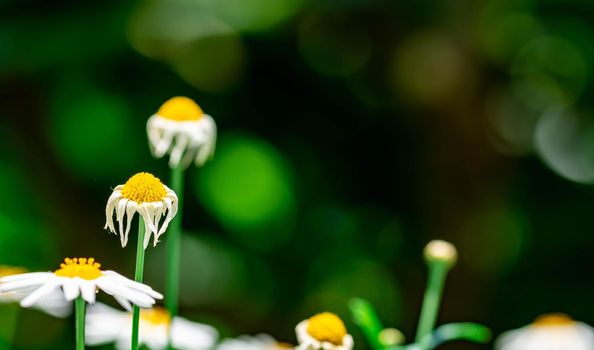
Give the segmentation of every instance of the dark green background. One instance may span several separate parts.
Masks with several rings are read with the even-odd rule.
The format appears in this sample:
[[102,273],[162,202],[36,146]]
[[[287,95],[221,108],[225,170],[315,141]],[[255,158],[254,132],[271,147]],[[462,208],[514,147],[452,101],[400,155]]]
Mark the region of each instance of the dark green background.
[[[187,172],[182,308],[183,316],[216,325],[225,336],[266,332],[285,342],[295,342],[293,326],[311,314],[329,309],[349,321],[346,301],[353,296],[368,298],[379,310],[383,321],[413,336],[425,281],[422,248],[432,238],[446,239],[458,245],[460,259],[447,284],[440,322],[475,321],[489,326],[497,333],[526,324],[543,312],[561,311],[594,324],[593,234],[594,132],[591,109],[594,60],[594,2],[582,0],[511,1],[275,0],[163,0],[146,2],[2,0],[0,6],[0,263],[44,271],[56,268],[63,257],[94,256],[106,267],[132,277],[134,247],[120,248],[118,239],[103,230],[105,205],[111,189],[138,171],[150,171],[168,182],[167,161],[150,158],[144,124],[166,99],[180,94],[193,98],[218,122],[219,138],[216,158],[202,169],[192,168]],[[64,349],[73,346],[73,320],[54,320],[37,312],[0,305],[4,333],[9,333],[17,319],[14,349]],[[146,283],[162,291],[164,278],[164,244],[147,251]],[[360,332],[349,323],[359,349],[365,349]],[[488,349],[492,346],[458,345],[456,349]]]

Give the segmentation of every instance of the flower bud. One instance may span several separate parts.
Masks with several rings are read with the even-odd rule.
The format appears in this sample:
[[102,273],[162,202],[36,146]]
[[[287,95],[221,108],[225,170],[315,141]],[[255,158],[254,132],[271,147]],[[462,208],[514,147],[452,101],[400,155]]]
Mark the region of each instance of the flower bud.
[[424,250],[424,254],[425,258],[428,262],[444,262],[451,266],[455,265],[457,258],[457,251],[454,245],[448,242],[441,240],[433,240],[427,244]]
[[379,333],[379,339],[381,343],[385,346],[394,346],[404,344],[405,340],[404,334],[399,330],[395,328],[386,328]]

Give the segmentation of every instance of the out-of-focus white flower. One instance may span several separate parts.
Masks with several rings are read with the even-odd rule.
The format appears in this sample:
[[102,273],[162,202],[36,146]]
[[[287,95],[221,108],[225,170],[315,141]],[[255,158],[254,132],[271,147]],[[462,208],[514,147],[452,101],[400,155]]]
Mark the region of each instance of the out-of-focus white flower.
[[[158,307],[142,310],[140,315],[139,332],[139,344],[144,345],[152,350],[161,350],[167,348],[169,331],[171,331],[171,341],[174,348],[180,350],[205,350],[213,347],[218,337],[218,332],[211,326],[190,321],[180,317],[171,317],[165,309]],[[131,348],[131,335],[132,317],[131,313],[117,310],[103,304],[99,303],[87,309],[86,322],[86,345],[100,345],[114,342],[117,350],[126,350]]]
[[586,324],[578,322],[563,314],[547,314],[539,317],[531,324],[522,328],[506,332],[497,339],[495,346],[496,350],[590,350],[594,349],[594,329]]
[[343,322],[337,315],[325,311],[299,323],[296,327],[296,333],[299,344],[296,349],[305,350],[317,350],[321,349],[328,350],[349,350],[353,349],[354,344],[352,336],[348,334],[345,326]]
[[[157,178],[149,173],[142,172],[133,176],[123,185],[118,185],[114,190],[107,203],[106,210],[106,224],[104,228],[120,236],[122,247],[126,246],[131,225],[131,221],[137,211],[144,219],[145,229],[144,248],[146,249],[150,241],[151,235],[154,235],[154,247],[159,242],[159,238],[166,230],[169,223],[177,213],[178,205],[178,200],[175,192],[167,187]],[[117,231],[113,219],[114,211],[118,224],[118,229]],[[162,216],[166,216],[160,227],[159,224]],[[124,224],[124,216],[128,217]]]
[[[61,295],[53,293],[42,298],[31,307],[38,309],[52,316],[63,318],[69,316],[72,311],[72,303],[65,300]],[[9,292],[0,293],[0,303],[14,303],[19,302],[27,296],[30,291],[15,291]],[[4,277],[9,276],[26,273],[26,269],[21,267],[7,266],[0,266],[0,277]]]
[[132,303],[144,308],[148,308],[155,304],[155,299],[162,299],[162,295],[147,285],[130,280],[113,271],[104,271],[100,269],[101,265],[92,258],[76,258],[72,259],[66,258],[57,271],[53,272],[39,272],[18,274],[0,278],[0,293],[21,293],[26,294],[19,304],[24,307],[32,307],[42,300],[57,300],[61,299],[70,302],[80,296],[87,302],[91,304],[95,303],[96,293],[99,288],[111,295],[124,307],[130,310]]
[[226,339],[219,344],[216,350],[284,350],[292,348],[292,346],[288,344],[282,343],[277,342],[272,336],[265,334],[260,334],[255,336],[243,335],[236,338]]
[[214,153],[216,141],[216,125],[213,119],[208,115],[191,99],[186,97],[173,97],[164,103],[160,108],[157,113],[150,117],[147,123],[147,130],[150,147],[154,156],[160,158],[170,153],[169,165],[173,168],[179,166],[188,167],[193,161],[198,166],[203,165]]

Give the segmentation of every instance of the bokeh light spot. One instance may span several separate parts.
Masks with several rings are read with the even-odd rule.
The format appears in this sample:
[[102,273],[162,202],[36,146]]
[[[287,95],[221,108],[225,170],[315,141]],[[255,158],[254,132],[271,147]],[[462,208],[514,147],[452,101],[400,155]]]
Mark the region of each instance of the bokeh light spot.
[[471,63],[455,42],[449,37],[441,33],[427,32],[411,36],[397,49],[393,63],[393,77],[395,86],[399,92],[406,96],[413,102],[430,105],[440,104],[457,96],[468,95],[475,82],[475,72]]
[[139,161],[147,152],[144,123],[140,122],[136,125],[132,122],[129,107],[123,98],[102,92],[84,85],[73,84],[66,87],[60,87],[54,99],[53,109],[48,122],[49,137],[64,167],[74,175],[84,179],[116,180],[121,174],[133,172]]
[[580,48],[564,38],[555,36],[542,36],[531,41],[522,48],[511,69],[512,73],[515,77],[549,77],[555,80],[565,93],[573,100],[581,95],[586,86],[591,74],[591,70],[585,58],[585,53],[582,53]]
[[591,118],[578,117],[576,113],[557,107],[551,107],[540,119],[535,132],[535,146],[538,153],[545,163],[557,174],[569,180],[581,183],[594,183],[594,126],[590,123]]
[[290,171],[281,154],[271,145],[256,137],[237,134],[223,134],[214,160],[197,173],[196,188],[200,198],[208,210],[231,232],[243,240],[250,241],[255,245],[268,245],[276,243],[286,238],[286,228],[282,228],[290,223],[295,205],[295,201]]
[[244,61],[244,49],[240,37],[233,33],[215,35],[202,38],[186,45],[181,49],[171,58],[171,62],[175,70],[182,78],[195,87],[203,91],[216,92],[224,91],[233,87],[240,81],[243,75]]
[[133,47],[145,56],[166,61],[175,56],[179,50],[189,43],[204,37],[229,33],[233,31],[230,27],[218,19],[209,15],[204,9],[200,2],[193,2],[173,0],[169,1],[154,1],[146,3],[136,8],[129,21],[128,32],[129,39]]
[[304,1],[302,0],[276,0],[272,1],[266,0],[216,0],[214,1],[204,1],[210,11],[215,15],[238,31],[247,32],[259,32],[268,30],[293,16],[297,12]]
[[528,13],[511,13],[495,18],[485,24],[480,39],[482,45],[487,56],[497,63],[502,64],[508,63],[514,59],[521,47],[544,31],[542,24],[534,17]]

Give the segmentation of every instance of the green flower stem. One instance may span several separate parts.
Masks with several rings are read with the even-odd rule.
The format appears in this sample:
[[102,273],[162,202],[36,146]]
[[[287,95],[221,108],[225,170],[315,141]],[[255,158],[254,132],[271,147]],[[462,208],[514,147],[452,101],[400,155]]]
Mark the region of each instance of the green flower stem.
[[428,280],[428,284],[425,293],[415,340],[422,350],[427,350],[430,346],[430,335],[435,325],[437,318],[443,289],[450,264],[446,262],[437,260],[428,262],[429,271]]
[[75,328],[76,334],[76,350],[84,350],[85,346],[85,314],[86,302],[80,295],[75,301],[75,320],[76,324]]
[[178,200],[178,212],[170,224],[167,236],[167,262],[166,293],[165,305],[171,317],[178,315],[178,306],[180,271],[181,247],[182,220],[184,188],[184,169],[181,165],[171,169],[171,188],[176,193]]
[[[171,169],[170,179],[172,190],[176,193],[178,200],[178,212],[170,224],[166,239],[167,248],[167,252],[166,269],[167,267],[166,282],[165,305],[171,317],[177,316],[178,312],[178,306],[180,275],[181,251],[182,221],[184,189],[184,170],[183,166],[179,165]],[[172,349],[170,341],[167,349]]]
[[[135,281],[141,283],[143,282],[144,259],[145,255],[144,245],[145,229],[143,217],[139,216],[138,240],[137,245],[136,263],[135,270]],[[133,308],[132,327],[131,342],[131,350],[138,350],[139,346],[139,331],[140,309],[137,305],[134,305]]]

